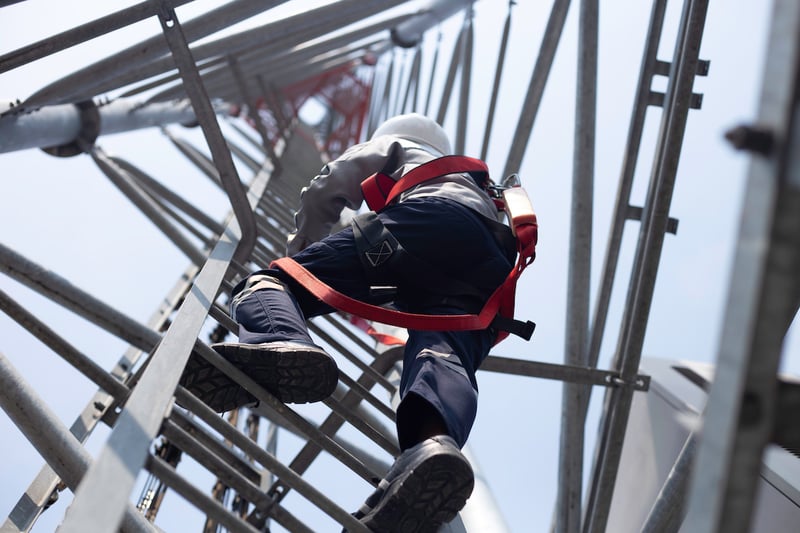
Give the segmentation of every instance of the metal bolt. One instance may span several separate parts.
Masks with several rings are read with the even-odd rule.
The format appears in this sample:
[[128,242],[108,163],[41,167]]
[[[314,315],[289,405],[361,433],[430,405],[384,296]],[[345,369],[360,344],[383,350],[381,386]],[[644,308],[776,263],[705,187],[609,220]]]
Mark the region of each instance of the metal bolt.
[[741,125],[730,130],[725,133],[725,137],[737,150],[745,150],[761,154],[766,156],[771,153],[775,143],[774,133],[771,130],[747,125]]
[[751,427],[761,422],[764,413],[763,410],[763,406],[760,395],[751,391],[746,391],[743,395],[740,416],[740,422],[743,427]]

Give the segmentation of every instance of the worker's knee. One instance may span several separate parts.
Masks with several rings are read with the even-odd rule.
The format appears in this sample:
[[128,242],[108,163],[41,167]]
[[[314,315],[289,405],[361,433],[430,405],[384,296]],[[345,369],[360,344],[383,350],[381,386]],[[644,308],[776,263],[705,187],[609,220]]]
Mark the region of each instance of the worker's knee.
[[231,315],[235,320],[236,314],[236,310],[241,302],[257,291],[264,290],[278,290],[291,294],[291,292],[286,284],[276,277],[265,274],[255,274],[248,277],[237,292],[235,292],[231,301],[230,308]]

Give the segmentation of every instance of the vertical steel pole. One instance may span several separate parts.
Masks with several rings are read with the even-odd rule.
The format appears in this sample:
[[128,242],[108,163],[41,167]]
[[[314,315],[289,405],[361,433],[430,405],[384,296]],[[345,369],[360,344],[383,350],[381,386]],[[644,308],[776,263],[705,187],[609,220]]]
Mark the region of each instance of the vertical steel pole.
[[[407,81],[402,103],[400,107],[402,113],[406,113],[415,108],[419,85],[419,75],[421,60],[421,50],[419,46],[414,49],[411,70]],[[408,101],[413,90],[413,102],[410,110],[409,108]]]
[[439,124],[443,124],[449,107],[450,99],[459,65],[464,37],[464,32],[462,28],[455,43],[446,79],[443,87],[441,91],[442,97],[440,100],[439,108],[436,120]]
[[645,47],[642,59],[635,101],[630,122],[614,211],[614,215],[602,272],[599,292],[596,301],[589,346],[589,366],[596,366],[601,348],[619,256],[624,226],[628,217],[634,174],[639,153],[653,77],[656,69],[658,48],[661,38],[666,8],[667,0],[654,0]]
[[793,0],[776,0],[774,4],[758,119],[758,128],[742,127],[734,138],[740,147],[754,151],[745,192],[741,223],[713,383],[709,394],[692,481],[686,524],[687,530],[699,533],[725,532],[736,533],[749,531],[764,449],[773,430],[778,370],[786,329],[797,309],[800,274],[800,128],[798,94],[800,87],[800,4]]
[[510,0],[506,18],[501,39],[501,44],[497,60],[492,92],[490,99],[480,158],[485,161],[488,151],[488,146],[491,135],[500,83],[502,75],[510,30],[511,16],[512,8],[515,4],[514,0]]
[[[580,10],[580,25],[575,130],[569,257],[565,351],[565,364],[586,367],[589,323],[589,284],[591,276],[591,251],[592,233],[597,74],[598,0],[582,0]],[[556,533],[576,533],[580,531],[585,417],[582,407],[587,401],[591,388],[581,384],[565,383],[562,390],[562,410],[556,526]]]
[[[699,51],[708,5],[708,0],[685,0],[666,96],[656,158],[652,172],[628,295],[614,364],[619,370],[623,381],[629,382],[637,374],[655,283],[656,275],[667,227],[669,211],[688,113],[694,79],[697,72]],[[631,404],[633,391],[628,386],[607,391],[604,414],[601,424],[596,463],[587,509],[584,531],[595,533],[604,532],[607,521]]]
[[473,30],[473,12],[471,4],[465,15],[464,28],[465,36],[461,53],[461,73],[459,101],[457,120],[456,135],[454,147],[455,153],[464,155],[466,147],[466,136],[467,128],[470,90],[473,54],[473,43],[474,39]]
[[544,34],[535,66],[530,80],[528,89],[517,126],[507,158],[503,176],[515,173],[520,169],[534,123],[560,38],[562,34],[569,6],[571,0],[555,0]]
[[191,102],[218,171],[223,188],[227,194],[241,231],[241,235],[233,260],[245,264],[255,245],[256,237],[255,219],[244,189],[238,175],[212,106],[174,10],[163,4],[159,16],[163,32],[182,78],[186,92]]
[[442,34],[440,30],[437,35],[437,41],[432,60],[430,75],[423,114],[428,115],[430,107],[431,98],[433,91],[433,86],[436,75],[438,59],[440,49]]
[[402,59],[400,62],[400,69],[396,84],[394,91],[394,104],[392,112],[392,117],[403,112],[402,106],[403,102],[401,96],[402,88],[403,84],[406,80],[406,69],[408,61],[406,51],[404,50]]

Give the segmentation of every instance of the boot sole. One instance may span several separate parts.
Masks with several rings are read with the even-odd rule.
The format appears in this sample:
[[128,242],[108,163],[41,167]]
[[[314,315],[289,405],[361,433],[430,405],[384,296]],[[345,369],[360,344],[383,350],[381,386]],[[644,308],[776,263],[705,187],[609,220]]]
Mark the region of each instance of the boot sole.
[[374,509],[362,519],[362,523],[373,531],[384,533],[436,533],[442,525],[451,521],[464,506],[474,487],[474,475],[470,466],[463,458],[450,454],[439,454],[426,459],[403,477],[393,482],[386,494]]
[[[232,343],[211,344],[214,350],[283,403],[306,403],[324,400],[332,394],[338,382],[338,369],[333,359],[326,352],[311,347],[275,344],[275,346]],[[216,412],[225,412],[257,402],[256,398],[216,367],[201,357],[191,356],[181,378],[181,384]]]

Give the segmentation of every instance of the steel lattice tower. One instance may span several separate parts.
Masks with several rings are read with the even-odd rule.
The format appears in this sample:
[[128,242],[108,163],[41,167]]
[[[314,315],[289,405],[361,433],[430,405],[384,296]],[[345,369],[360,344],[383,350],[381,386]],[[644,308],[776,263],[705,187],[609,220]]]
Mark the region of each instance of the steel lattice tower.
[[[0,289],[0,307],[17,331],[32,335],[66,369],[87,379],[96,390],[69,428],[17,368],[24,354],[6,353],[6,332],[0,340],[0,406],[45,463],[3,523],[2,531],[29,531],[44,514],[59,513],[62,532],[155,531],[161,517],[203,516],[203,531],[272,531],[365,530],[350,514],[399,453],[393,426],[403,332],[338,313],[309,322],[313,336],[339,361],[342,372],[335,395],[316,406],[285,406],[207,346],[237,331],[226,307],[235,281],[282,255],[301,189],[326,161],[369,135],[383,118],[412,109],[432,116],[452,131],[458,153],[473,149],[505,175],[522,170],[569,13],[569,0],[552,1],[540,43],[510,39],[515,2],[491,4],[504,9],[504,26],[492,29],[498,53],[490,67],[475,45],[483,0],[288,2],[234,0],[188,17],[191,0],[147,0],[98,18],[87,12],[82,25],[0,55],[0,77],[143,22],[159,23],[161,32],[79,67],[34,93],[0,105],[0,154],[40,149],[61,162],[88,161],[157,239],[130,252],[134,261],[151,262],[156,248],[167,250],[166,279],[119,279],[97,249],[96,275],[115,287],[158,284],[165,294],[151,305],[147,321],[133,318],[123,306],[71,283],[70,269],[40,262],[0,243],[0,265],[9,282],[27,288],[24,301]],[[666,237],[678,230],[670,209],[690,114],[703,106],[694,83],[709,72],[709,62],[700,57],[709,1],[652,2],[643,39],[634,90],[612,218],[596,295],[590,295],[598,105],[598,27],[602,9],[597,0],[575,2],[578,34],[574,108],[567,114],[574,125],[564,353],[561,363],[491,354],[481,370],[533,382],[535,377],[563,382],[554,532],[606,532],[634,396],[648,393],[651,378],[639,369]],[[644,512],[643,531],[746,531],[754,514],[756,482],[764,450],[771,443],[800,450],[793,412],[797,388],[777,379],[783,342],[800,302],[800,190],[797,127],[800,69],[800,6],[790,0],[774,0],[758,117],[727,134],[732,144],[750,155],[744,207],[749,219],[739,230],[715,378],[710,382],[703,432],[692,432],[658,496]],[[259,406],[218,416],[177,384],[192,351],[214,363],[259,399]],[[637,222],[635,243],[614,352],[605,366],[599,354],[609,325],[612,290],[620,266],[626,220]],[[506,531],[491,490],[478,472],[479,487],[449,531]],[[157,133],[158,150],[124,158],[104,148],[106,140],[145,132]],[[42,298],[80,322],[75,338],[38,309]],[[595,442],[589,440],[586,425],[592,389],[603,395]],[[651,165],[642,206],[631,200],[636,167]],[[86,336],[112,337],[122,355],[98,357]],[[505,68],[507,56],[523,49],[533,68],[529,77]],[[505,93],[510,78],[520,98],[509,115]],[[67,511],[54,503],[65,490],[74,495]],[[197,190],[210,190],[211,205],[194,200]],[[586,447],[594,445],[593,463],[584,467]],[[90,450],[91,435],[100,432],[106,438]],[[645,135],[645,123],[658,123],[656,135]],[[670,14],[677,32],[663,32]],[[2,12],[18,2],[0,2]]]

